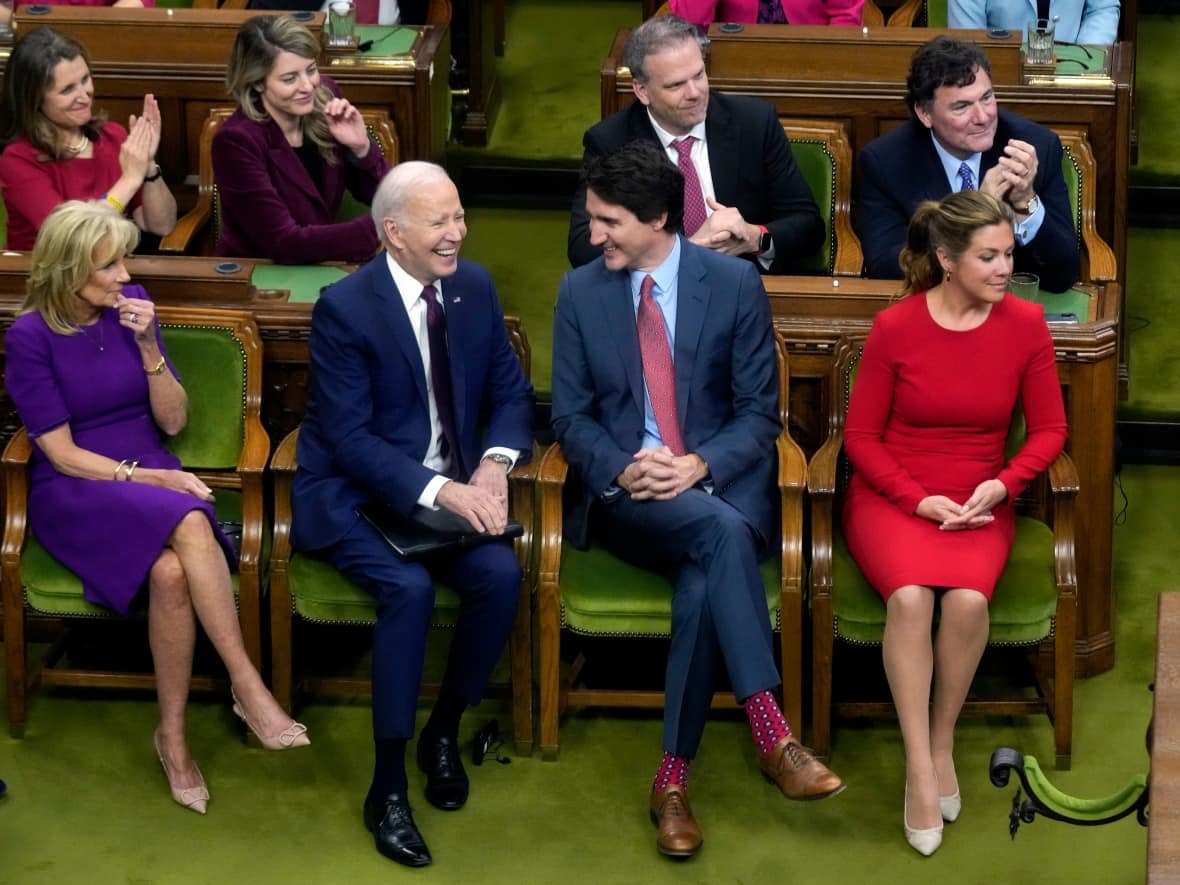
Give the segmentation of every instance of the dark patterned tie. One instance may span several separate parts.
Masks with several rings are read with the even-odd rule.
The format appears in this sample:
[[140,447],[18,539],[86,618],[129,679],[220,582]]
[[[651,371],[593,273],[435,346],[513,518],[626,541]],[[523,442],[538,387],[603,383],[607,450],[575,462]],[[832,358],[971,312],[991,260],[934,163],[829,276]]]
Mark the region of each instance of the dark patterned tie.
[[678,153],[678,165],[684,177],[684,234],[690,238],[707,220],[707,213],[700,181],[691,157],[692,146],[696,139],[692,135],[670,143]]
[[685,451],[676,410],[676,396],[674,368],[663,314],[653,298],[654,279],[648,274],[641,283],[641,294],[637,315],[637,326],[644,377],[656,422],[662,442],[677,456],[683,456]]
[[445,315],[437,297],[437,291],[433,285],[424,287],[421,297],[425,303],[430,359],[430,373],[434,399],[443,433],[442,457],[450,456],[449,477],[465,476],[456,429],[453,396],[447,344]]
[[759,5],[757,23],[763,23],[784,24],[789,23],[787,19],[780,0],[759,0]]
[[968,191],[976,189],[973,175],[970,165],[964,161],[958,169],[957,174],[961,182],[960,191]]

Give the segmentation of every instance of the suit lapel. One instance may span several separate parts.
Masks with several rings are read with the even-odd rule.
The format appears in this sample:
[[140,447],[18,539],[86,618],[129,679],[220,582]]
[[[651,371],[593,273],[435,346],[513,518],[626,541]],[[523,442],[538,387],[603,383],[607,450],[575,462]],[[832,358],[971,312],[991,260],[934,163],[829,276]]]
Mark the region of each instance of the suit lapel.
[[429,405],[424,366],[416,337],[400,294],[389,271],[384,254],[373,260],[380,263],[378,267],[371,266],[372,288],[376,302],[379,306],[378,315],[387,325],[394,345],[408,364],[423,407],[428,409]]
[[456,283],[457,274],[442,284],[447,333],[447,346],[451,377],[452,396],[454,409],[455,431],[461,441],[464,437],[463,417],[465,413],[465,363],[461,347],[456,347],[453,343],[469,340],[469,335],[464,331],[468,318],[468,304],[462,299],[462,287]]
[[642,367],[633,299],[628,272],[609,272],[603,264],[603,285],[605,293],[602,303],[605,316],[604,332],[614,340],[633,398],[642,420],[645,406]]
[[[273,168],[280,171],[284,181],[297,188],[309,199],[327,211],[323,198],[294,149],[286,140],[277,124],[272,121],[267,124],[268,152]],[[337,174],[335,168],[324,162],[325,185],[329,183],[330,176]]]
[[711,95],[705,123],[709,162],[709,174],[712,181],[714,198],[725,206],[735,203],[738,190],[738,127],[731,124],[731,114],[716,95]]
[[674,361],[677,408],[683,435],[686,426],[687,408],[699,340],[710,297],[710,290],[705,281],[706,272],[690,244],[682,239],[681,246],[682,250],[677,285],[677,311]]

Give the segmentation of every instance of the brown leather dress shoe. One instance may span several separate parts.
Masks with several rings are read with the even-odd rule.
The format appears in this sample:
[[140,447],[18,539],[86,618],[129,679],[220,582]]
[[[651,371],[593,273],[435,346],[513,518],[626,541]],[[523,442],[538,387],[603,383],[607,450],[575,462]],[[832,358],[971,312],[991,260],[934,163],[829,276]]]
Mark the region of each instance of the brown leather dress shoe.
[[790,800],[815,800],[833,796],[844,790],[846,785],[840,778],[817,759],[792,736],[782,740],[768,757],[758,759],[764,777],[776,784]]
[[658,829],[657,845],[660,852],[668,856],[685,858],[693,856],[699,849],[703,841],[702,833],[692,814],[685,788],[677,784],[673,784],[652,794],[650,808],[651,819]]

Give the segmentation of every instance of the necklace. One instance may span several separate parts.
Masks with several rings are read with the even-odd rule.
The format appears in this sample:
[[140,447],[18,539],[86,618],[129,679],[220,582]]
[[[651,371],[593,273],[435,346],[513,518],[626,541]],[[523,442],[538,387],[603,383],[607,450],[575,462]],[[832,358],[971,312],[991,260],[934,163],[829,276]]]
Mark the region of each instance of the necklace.
[[85,148],[88,142],[88,138],[84,132],[79,133],[78,141],[72,144],[63,144],[63,150],[70,155],[76,155],[82,152]]
[[91,340],[94,341],[94,336],[90,335],[90,330],[94,325],[98,325],[99,333],[97,343],[99,351],[104,353],[105,347],[105,326],[101,313],[98,322],[89,326],[82,326],[80,327],[84,335]]

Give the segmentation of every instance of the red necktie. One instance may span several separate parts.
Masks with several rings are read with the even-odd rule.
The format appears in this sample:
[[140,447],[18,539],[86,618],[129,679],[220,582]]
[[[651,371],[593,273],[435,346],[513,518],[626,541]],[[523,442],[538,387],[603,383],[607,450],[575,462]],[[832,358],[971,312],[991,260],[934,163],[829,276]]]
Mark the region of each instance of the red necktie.
[[684,234],[690,238],[706,221],[707,213],[700,181],[695,167],[691,159],[692,146],[696,137],[688,136],[670,143],[678,154],[678,165],[684,177]]
[[443,310],[437,299],[437,290],[431,285],[424,288],[421,297],[426,304],[431,384],[436,407],[443,432],[442,456],[450,458],[451,468],[448,474],[454,477],[465,476],[455,425],[453,398],[446,335],[446,322]]
[[644,377],[661,440],[675,455],[682,456],[686,454],[676,410],[676,397],[674,368],[663,315],[652,294],[655,280],[648,274],[641,284],[641,295],[637,315],[637,326]]
[[356,22],[359,24],[378,24],[380,5],[380,0],[354,0],[356,15]]

